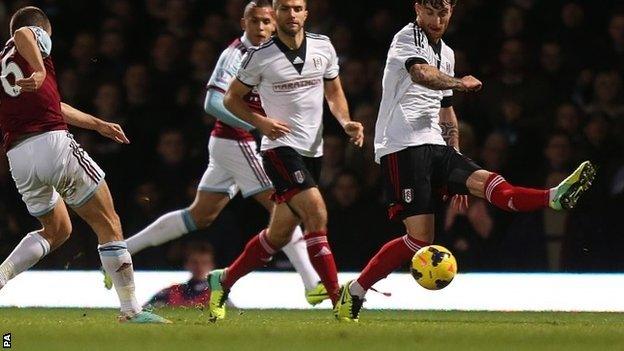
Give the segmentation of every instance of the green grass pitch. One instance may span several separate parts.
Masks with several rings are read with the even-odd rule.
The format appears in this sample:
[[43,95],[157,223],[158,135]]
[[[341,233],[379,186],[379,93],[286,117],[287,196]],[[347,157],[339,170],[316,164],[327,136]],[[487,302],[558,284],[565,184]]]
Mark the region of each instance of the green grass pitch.
[[228,310],[228,319],[214,323],[208,322],[204,311],[160,309],[160,314],[175,322],[170,325],[130,325],[116,323],[116,311],[101,309],[12,309],[0,309],[0,333],[12,333],[12,350],[139,350],[146,351],[169,350],[357,350],[428,350],[528,350],[532,351],[547,350],[624,350],[624,314],[596,313],[520,313],[397,311],[363,311],[359,324],[337,323],[328,310],[303,311],[283,310]]

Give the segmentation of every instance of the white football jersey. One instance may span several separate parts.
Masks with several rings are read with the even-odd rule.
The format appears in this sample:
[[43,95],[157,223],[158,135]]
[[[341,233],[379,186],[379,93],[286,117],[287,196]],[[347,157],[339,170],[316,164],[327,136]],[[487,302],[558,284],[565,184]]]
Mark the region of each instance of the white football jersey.
[[215,67],[207,85],[209,87],[217,88],[223,92],[227,91],[232,80],[236,76],[237,72],[240,67],[244,54],[253,46],[244,33],[243,36],[231,43],[222,53]]
[[267,116],[288,125],[292,132],[273,141],[263,136],[261,151],[283,146],[291,147],[304,157],[321,157],[323,148],[322,129],[324,90],[324,80],[337,79],[339,72],[338,57],[328,37],[306,32],[304,40],[299,49],[291,50],[276,36],[266,43],[248,51],[238,72],[237,79],[247,86],[257,88],[261,98],[262,106]]
[[439,125],[439,113],[443,98],[452,96],[452,90],[445,91],[433,90],[412,82],[408,69],[415,63],[424,63],[434,66],[447,75],[454,76],[454,68],[455,60],[453,50],[441,40],[436,44],[429,42],[425,33],[416,23],[410,23],[398,32],[395,36],[389,50],[383,78],[383,92],[375,132],[375,158],[378,163],[382,156],[402,150],[408,147],[426,144],[446,145],[441,133],[441,129]]

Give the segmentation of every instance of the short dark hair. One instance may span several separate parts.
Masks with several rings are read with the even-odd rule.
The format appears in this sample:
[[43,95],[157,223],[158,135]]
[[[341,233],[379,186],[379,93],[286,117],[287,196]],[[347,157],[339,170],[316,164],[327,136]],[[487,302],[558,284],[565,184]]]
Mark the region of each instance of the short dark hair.
[[441,9],[445,7],[446,5],[450,5],[451,7],[455,7],[457,3],[458,0],[416,0],[416,3],[425,6],[429,5],[435,9]]
[[29,7],[24,7],[16,11],[13,15],[10,22],[10,32],[12,36],[19,28],[30,26],[35,26],[40,27],[45,30],[49,30],[51,26],[48,18],[46,14],[40,9],[36,7],[32,6],[27,6]]
[[267,7],[272,8],[272,1],[270,0],[251,0],[246,6],[244,10],[244,16],[246,17],[253,8],[263,8]]

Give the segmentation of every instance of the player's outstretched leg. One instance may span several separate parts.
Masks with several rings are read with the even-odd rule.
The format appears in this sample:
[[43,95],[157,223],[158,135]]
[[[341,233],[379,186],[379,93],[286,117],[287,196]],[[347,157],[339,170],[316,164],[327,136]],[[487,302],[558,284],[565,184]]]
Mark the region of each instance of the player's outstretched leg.
[[198,191],[194,201],[189,208],[170,212],[162,216],[143,230],[127,239],[128,251],[133,255],[149,247],[158,246],[175,239],[195,230],[208,228],[221,211],[228,204],[230,197],[226,194]]
[[585,161],[568,177],[556,187],[549,189],[531,189],[511,185],[500,175],[483,170],[475,171],[465,183],[472,194],[484,198],[497,207],[504,210],[514,212],[523,212],[534,211],[550,207],[556,210],[572,209],[576,204],[582,194],[589,189],[595,176],[595,169],[590,161]]
[[114,209],[111,195],[106,183],[102,182],[93,195],[85,204],[75,209],[76,213],[88,223],[97,235],[99,244],[98,249],[103,268],[110,276],[114,284],[121,306],[121,314],[119,318],[120,322],[141,323],[170,323],[170,321],[149,312],[142,310],[135,297],[135,288],[131,256],[123,239],[120,220]]
[[419,215],[410,217],[404,220],[408,234],[393,240],[385,244],[368,263],[357,279],[349,282],[341,287],[341,293],[337,311],[337,318],[341,321],[352,321],[357,322],[359,319],[359,313],[365,300],[365,296],[367,292],[374,284],[405,264],[411,261],[413,256],[421,247],[429,245],[433,238],[434,224],[434,215]]
[[34,265],[50,252],[61,245],[70,236],[72,229],[71,222],[65,205],[62,199],[58,199],[55,207],[48,213],[37,218],[42,223],[43,229],[36,231],[27,234],[0,266],[0,290],[10,280],[19,274],[25,271]]

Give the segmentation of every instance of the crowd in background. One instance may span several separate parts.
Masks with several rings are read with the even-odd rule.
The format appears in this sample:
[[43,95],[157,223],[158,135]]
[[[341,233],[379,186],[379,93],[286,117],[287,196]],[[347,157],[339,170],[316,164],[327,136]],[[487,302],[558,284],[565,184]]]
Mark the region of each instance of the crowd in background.
[[[466,212],[456,212],[444,204],[437,219],[437,241],[455,252],[462,271],[624,271],[624,236],[621,216],[624,212],[624,3],[614,0],[588,1],[541,0],[459,0],[445,40],[455,51],[457,76],[472,74],[485,82],[480,94],[455,94],[454,103],[460,122],[461,151],[487,169],[501,174],[513,183],[537,187],[556,186],[581,160],[590,159],[600,168],[592,189],[572,212],[541,211],[523,214],[507,214],[474,197]],[[43,8],[53,22],[53,57],[62,100],[103,119],[121,124],[132,142],[129,146],[115,144],[93,132],[72,129],[72,133],[105,171],[128,238],[167,211],[189,206],[207,162],[207,141],[215,119],[202,111],[206,83],[222,50],[241,33],[239,25],[245,0],[41,0],[0,1],[0,40],[8,40],[8,20],[15,9],[32,3]],[[366,137],[363,151],[352,147],[328,111],[325,116],[325,146],[320,186],[326,197],[329,211],[329,236],[340,270],[360,270],[381,244],[403,232],[402,224],[388,222],[380,185],[380,168],[373,160],[373,140],[386,54],[394,33],[414,19],[413,0],[381,1],[349,1],[309,0],[308,31],[329,35],[340,57],[341,77],[354,119],[365,124]],[[215,248],[217,265],[229,264],[251,235],[267,224],[267,213],[255,203],[236,198],[209,229],[159,247],[146,250],[134,257],[136,269],[180,269],[185,244],[190,240],[208,240]],[[0,158],[0,259],[4,259],[25,233],[37,228],[39,223],[28,215],[11,178],[4,154]],[[72,239],[45,259],[36,268],[97,269],[96,235],[76,217]],[[271,263],[271,269],[290,269],[289,263],[281,255]]]

